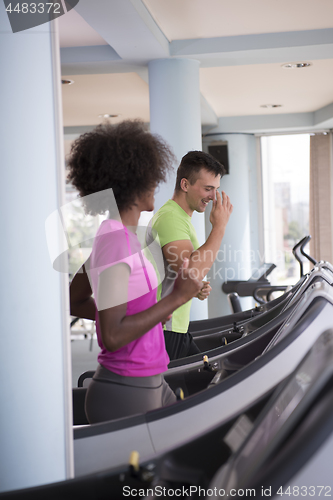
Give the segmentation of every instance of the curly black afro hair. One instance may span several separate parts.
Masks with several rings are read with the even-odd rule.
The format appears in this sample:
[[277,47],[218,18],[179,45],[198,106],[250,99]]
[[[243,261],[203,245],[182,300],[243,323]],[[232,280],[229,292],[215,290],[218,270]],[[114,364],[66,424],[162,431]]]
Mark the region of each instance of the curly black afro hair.
[[[143,122],[138,120],[132,121],[128,120],[115,125],[107,124],[99,125],[92,131],[84,134],[74,141],[68,163],[69,174],[68,178],[78,190],[81,197],[112,188],[119,211],[129,208],[134,202],[136,197],[151,189],[157,184],[166,180],[166,175],[171,168],[175,158],[169,147],[161,138],[146,131]],[[110,199],[106,192],[106,196],[91,197],[84,201],[86,212],[93,215],[110,210]],[[90,198],[94,199],[94,203],[90,202]]]

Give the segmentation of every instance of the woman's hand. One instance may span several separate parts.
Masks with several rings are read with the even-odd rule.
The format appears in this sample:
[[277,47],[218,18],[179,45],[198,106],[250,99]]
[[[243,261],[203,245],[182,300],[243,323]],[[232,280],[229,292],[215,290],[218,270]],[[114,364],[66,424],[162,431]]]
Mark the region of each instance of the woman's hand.
[[173,294],[177,295],[181,300],[183,304],[187,302],[194,297],[198,295],[202,287],[202,281],[198,279],[198,271],[194,268],[188,270],[189,263],[189,259],[185,258],[181,267],[178,273],[178,277],[177,278],[174,285]]
[[[165,297],[148,309],[132,315],[126,315],[127,306],[125,294],[122,296],[119,289],[119,283],[121,283],[123,289],[126,289],[130,272],[126,264],[118,264],[109,268],[101,273],[98,291],[98,299],[99,318],[103,343],[106,349],[113,352],[145,334],[157,324],[168,319],[173,311],[198,294],[202,287],[202,281],[197,279],[196,275],[198,274],[196,269],[188,269],[189,260],[185,258],[181,268],[172,293]],[[112,284],[110,289],[104,281]]]

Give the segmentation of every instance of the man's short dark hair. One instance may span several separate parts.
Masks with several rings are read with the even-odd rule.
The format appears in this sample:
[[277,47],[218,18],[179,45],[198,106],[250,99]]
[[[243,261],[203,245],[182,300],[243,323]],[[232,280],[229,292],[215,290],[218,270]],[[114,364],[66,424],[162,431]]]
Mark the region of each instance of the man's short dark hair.
[[225,170],[223,165],[211,155],[207,153],[200,151],[190,151],[183,157],[177,171],[177,174],[175,190],[178,191],[181,189],[180,183],[182,178],[186,178],[192,186],[198,178],[200,170],[204,169],[212,173],[216,175],[214,176],[220,175],[221,177],[225,174]]

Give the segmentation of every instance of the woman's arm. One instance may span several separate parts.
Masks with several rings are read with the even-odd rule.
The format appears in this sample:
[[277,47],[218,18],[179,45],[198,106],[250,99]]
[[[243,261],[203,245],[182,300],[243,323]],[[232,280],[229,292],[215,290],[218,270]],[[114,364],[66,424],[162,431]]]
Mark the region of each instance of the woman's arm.
[[95,302],[92,296],[92,291],[86,270],[84,264],[76,274],[73,279],[70,286],[70,315],[92,320],[95,320],[96,308]]
[[190,274],[191,271],[187,269],[189,260],[185,261],[181,272],[176,280],[173,292],[153,306],[144,311],[130,316],[126,316],[127,303],[127,289],[130,271],[129,267],[125,264],[121,264],[113,266],[101,273],[99,280],[99,285],[98,296],[102,298],[98,303],[100,325],[103,343],[107,350],[113,352],[133,341],[139,338],[168,316],[176,309],[198,294],[202,285],[200,281]]

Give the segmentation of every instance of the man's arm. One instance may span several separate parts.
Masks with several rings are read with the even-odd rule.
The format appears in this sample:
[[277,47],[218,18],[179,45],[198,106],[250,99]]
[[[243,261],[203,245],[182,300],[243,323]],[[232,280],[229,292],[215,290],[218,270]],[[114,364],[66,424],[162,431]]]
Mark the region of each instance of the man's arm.
[[216,200],[213,200],[213,205],[210,216],[210,221],[213,227],[205,243],[195,251],[190,240],[180,240],[171,242],[163,246],[162,250],[165,257],[172,270],[177,273],[184,258],[189,258],[189,268],[193,268],[197,270],[197,276],[201,281],[208,272],[216,258],[219,249],[224,235],[226,226],[232,211],[233,207],[228,196],[223,191],[223,202],[220,194],[217,190],[216,195]]

